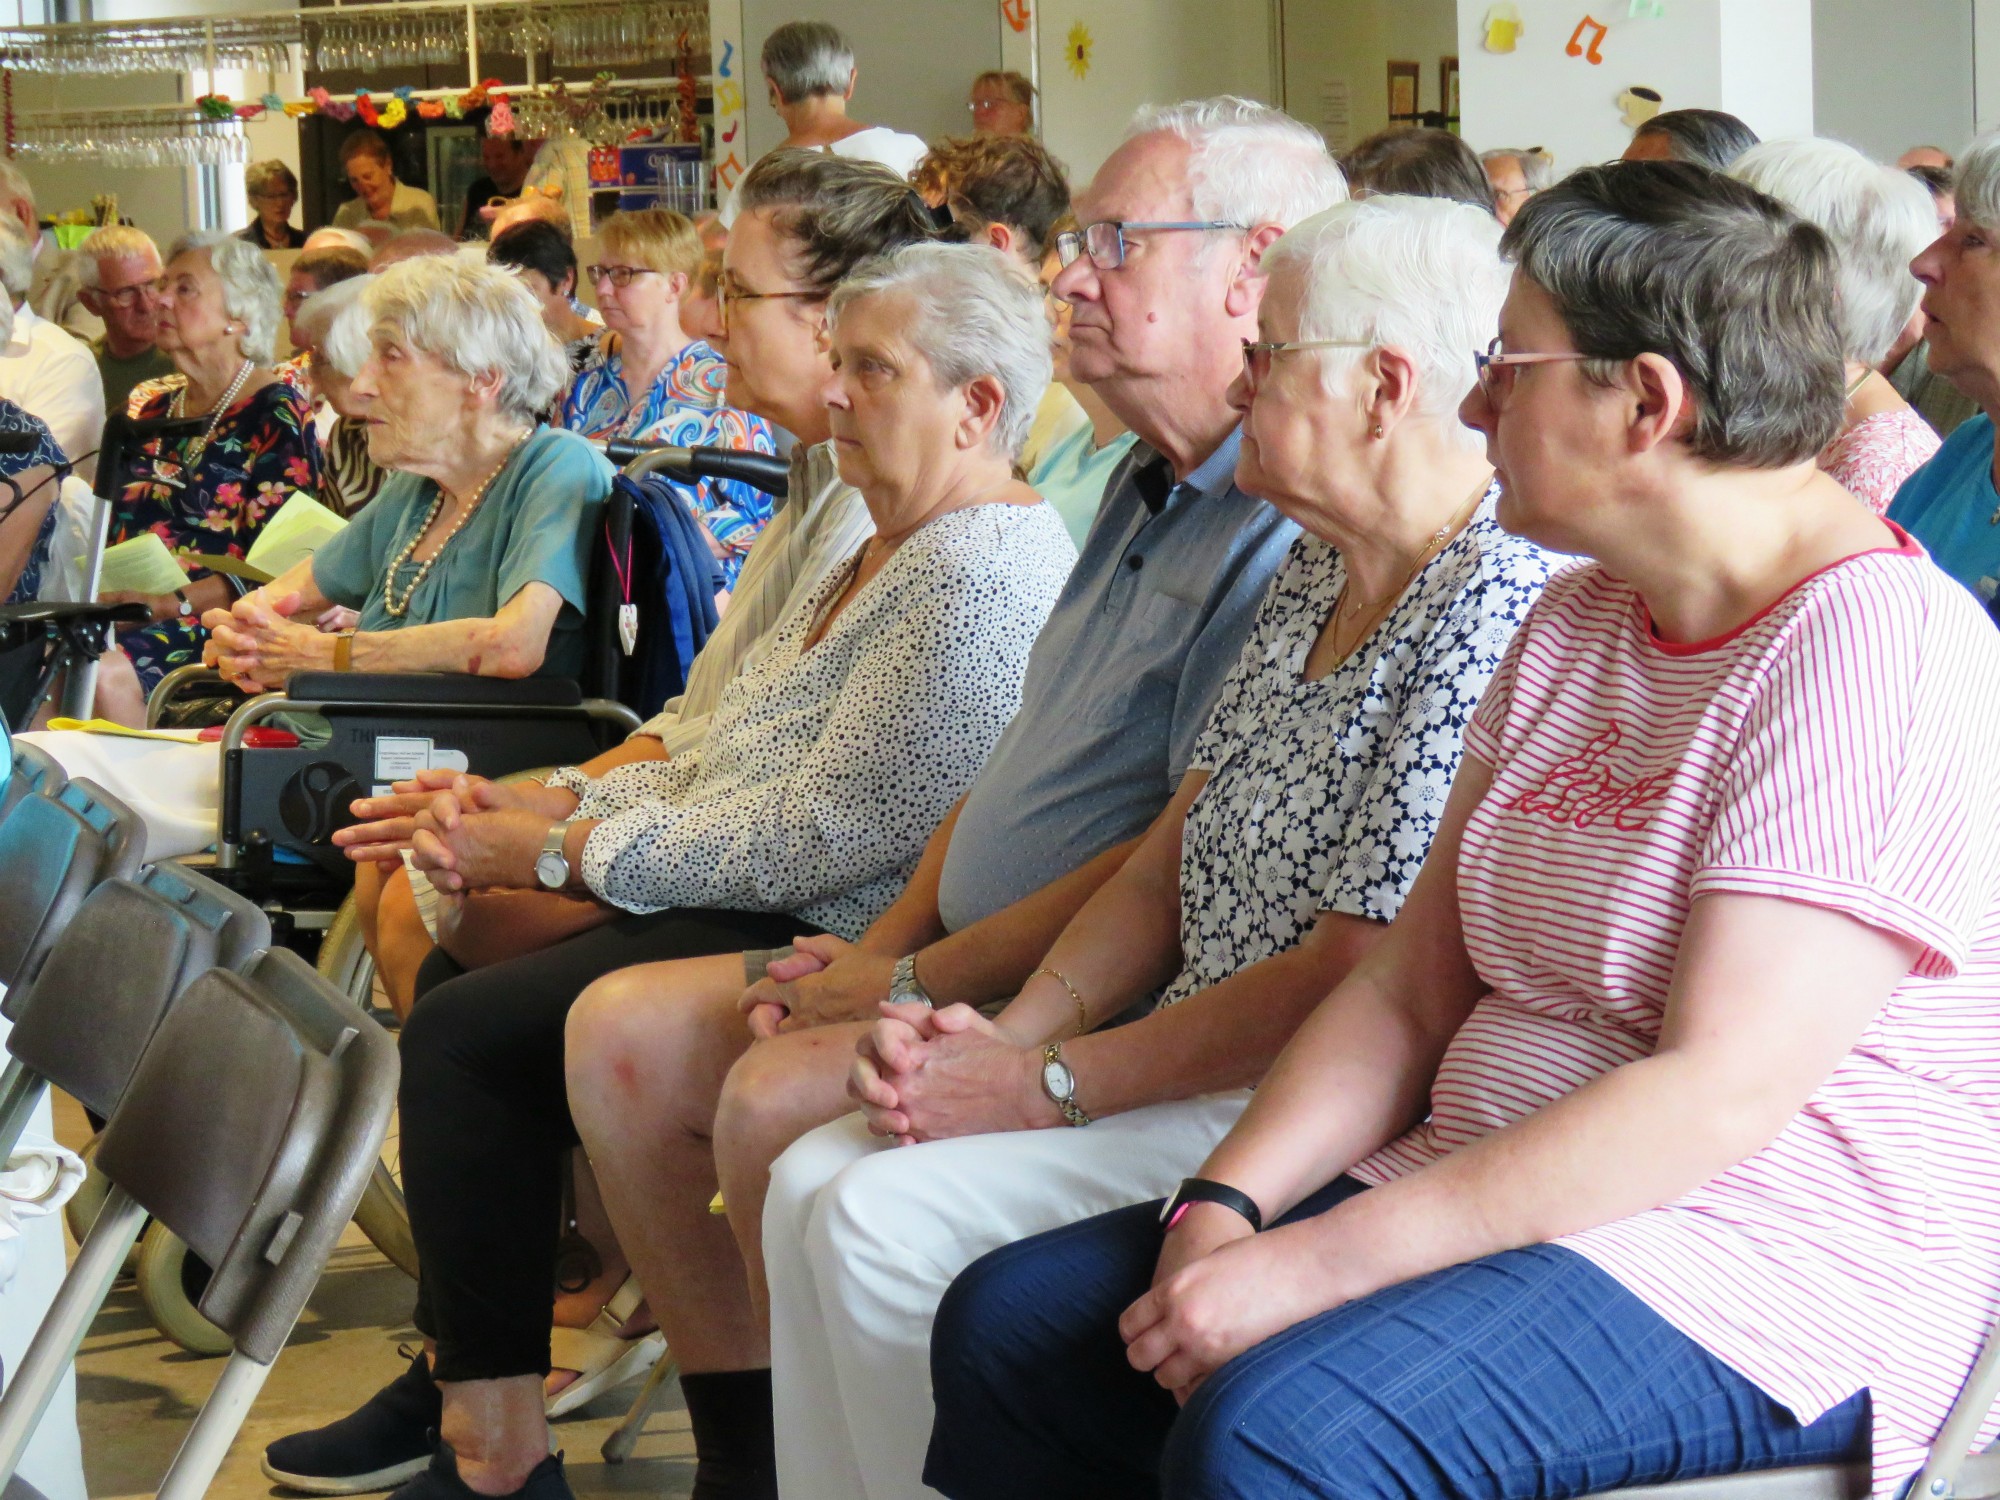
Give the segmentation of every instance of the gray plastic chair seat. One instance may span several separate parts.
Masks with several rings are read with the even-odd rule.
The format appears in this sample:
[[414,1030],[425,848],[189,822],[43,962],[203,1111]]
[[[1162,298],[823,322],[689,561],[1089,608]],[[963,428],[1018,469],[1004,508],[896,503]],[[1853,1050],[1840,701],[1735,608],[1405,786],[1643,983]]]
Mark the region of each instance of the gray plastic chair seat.
[[136,872],[144,855],[144,824],[135,812],[85,779],[70,780],[54,797],[38,791],[23,798],[0,822],[0,983],[10,988],[32,977],[57,937],[94,887],[106,879],[127,878]]
[[189,1500],[205,1492],[358,1202],[380,1152],[394,1100],[398,1062],[393,1039],[293,953],[279,949],[258,955],[239,974],[216,968],[194,979],[159,1024],[101,1138],[95,1162],[113,1188],[0,1405],[0,1478],[9,1477],[148,1213],[158,1219],[215,1269],[199,1310],[231,1338],[235,1349],[160,1488],[164,1500]]
[[101,1117],[113,1113],[144,1051],[173,1002],[195,977],[215,967],[240,968],[271,942],[268,916],[255,904],[176,864],[148,867],[134,880],[107,880],[90,893],[57,939],[32,980],[7,992],[0,1010],[14,1024],[6,1045],[12,1059],[0,1084],[0,1158],[16,1143],[46,1084],[53,1083]]
[[38,747],[15,740],[12,744],[12,764],[10,776],[4,791],[0,796],[0,817],[11,811],[14,805],[31,792],[44,791],[53,797],[67,783],[67,774],[58,762]]

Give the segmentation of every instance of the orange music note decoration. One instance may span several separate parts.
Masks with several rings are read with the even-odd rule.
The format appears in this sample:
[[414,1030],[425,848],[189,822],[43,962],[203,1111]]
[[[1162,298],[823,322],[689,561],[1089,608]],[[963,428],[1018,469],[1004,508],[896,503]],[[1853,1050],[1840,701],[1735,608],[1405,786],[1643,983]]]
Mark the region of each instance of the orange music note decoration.
[[[1585,56],[1587,61],[1595,66],[1603,63],[1600,47],[1607,33],[1607,26],[1586,13],[1573,32],[1564,50],[1568,57]],[[1587,51],[1581,39],[1587,29],[1593,33]]]

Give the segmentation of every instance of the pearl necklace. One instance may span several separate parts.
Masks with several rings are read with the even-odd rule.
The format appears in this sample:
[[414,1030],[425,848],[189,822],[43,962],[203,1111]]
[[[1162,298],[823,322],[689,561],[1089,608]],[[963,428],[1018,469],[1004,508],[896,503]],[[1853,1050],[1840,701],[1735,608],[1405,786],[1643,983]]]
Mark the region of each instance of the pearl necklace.
[[510,445],[500,462],[468,495],[462,512],[432,554],[419,565],[400,602],[395,599],[395,582],[398,571],[413,555],[420,542],[440,514],[445,498],[444,487],[440,485],[425,519],[387,569],[384,581],[384,610],[394,619],[404,618],[414,595],[451,542],[475,514],[491,484],[507,466],[533,429],[526,429]]
[[[253,361],[245,359],[233,380],[210,411],[210,420],[202,436],[190,450],[183,466],[183,474],[190,474],[197,468],[221,421],[256,368]],[[175,392],[170,403],[169,416],[175,420],[184,420],[187,390],[185,381]]]

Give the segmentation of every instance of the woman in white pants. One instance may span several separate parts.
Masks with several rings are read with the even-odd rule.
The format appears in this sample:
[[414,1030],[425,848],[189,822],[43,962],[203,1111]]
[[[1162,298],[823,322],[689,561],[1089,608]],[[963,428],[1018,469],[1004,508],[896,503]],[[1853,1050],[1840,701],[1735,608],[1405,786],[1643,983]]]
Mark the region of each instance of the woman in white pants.
[[[775,1165],[764,1217],[780,1491],[791,1497],[885,1500],[917,1494],[931,1423],[928,1347],[934,1309],[953,1276],[978,1255],[1026,1235],[1172,1191],[1238,1118],[1252,1086],[1315,1002],[1340,980],[1393,918],[1429,846],[1460,751],[1460,729],[1553,564],[1547,554],[1502,532],[1493,519],[1492,472],[1455,412],[1473,379],[1471,352],[1491,339],[1506,286],[1492,217],[1448,202],[1388,196],[1339,206],[1296,227],[1269,249],[1260,330],[1230,396],[1244,419],[1238,481],[1302,525],[1175,797],[1121,871],[1080,912],[1017,998],[992,1022],[965,1008],[899,1007],[863,1042],[851,1089],[864,1111],[803,1136]],[[1158,1010],[1131,1025],[1085,1035],[1165,985]],[[1116,247],[1092,241],[1080,249],[1103,271]]]

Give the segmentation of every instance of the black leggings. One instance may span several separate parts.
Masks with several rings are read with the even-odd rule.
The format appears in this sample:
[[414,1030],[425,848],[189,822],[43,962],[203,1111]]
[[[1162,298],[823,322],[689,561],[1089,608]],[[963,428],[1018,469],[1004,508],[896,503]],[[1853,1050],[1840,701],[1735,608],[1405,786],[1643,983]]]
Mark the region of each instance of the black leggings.
[[568,1010],[589,983],[616,970],[650,962],[780,946],[817,929],[791,915],[717,910],[676,910],[618,920],[535,953],[467,973],[439,950],[424,962],[417,981],[418,1000],[402,1032],[400,1101],[403,1181],[421,1267],[415,1322],[437,1342],[436,1378],[452,1382],[548,1373],[564,1155],[579,1143],[566,1098],[563,1039]]

